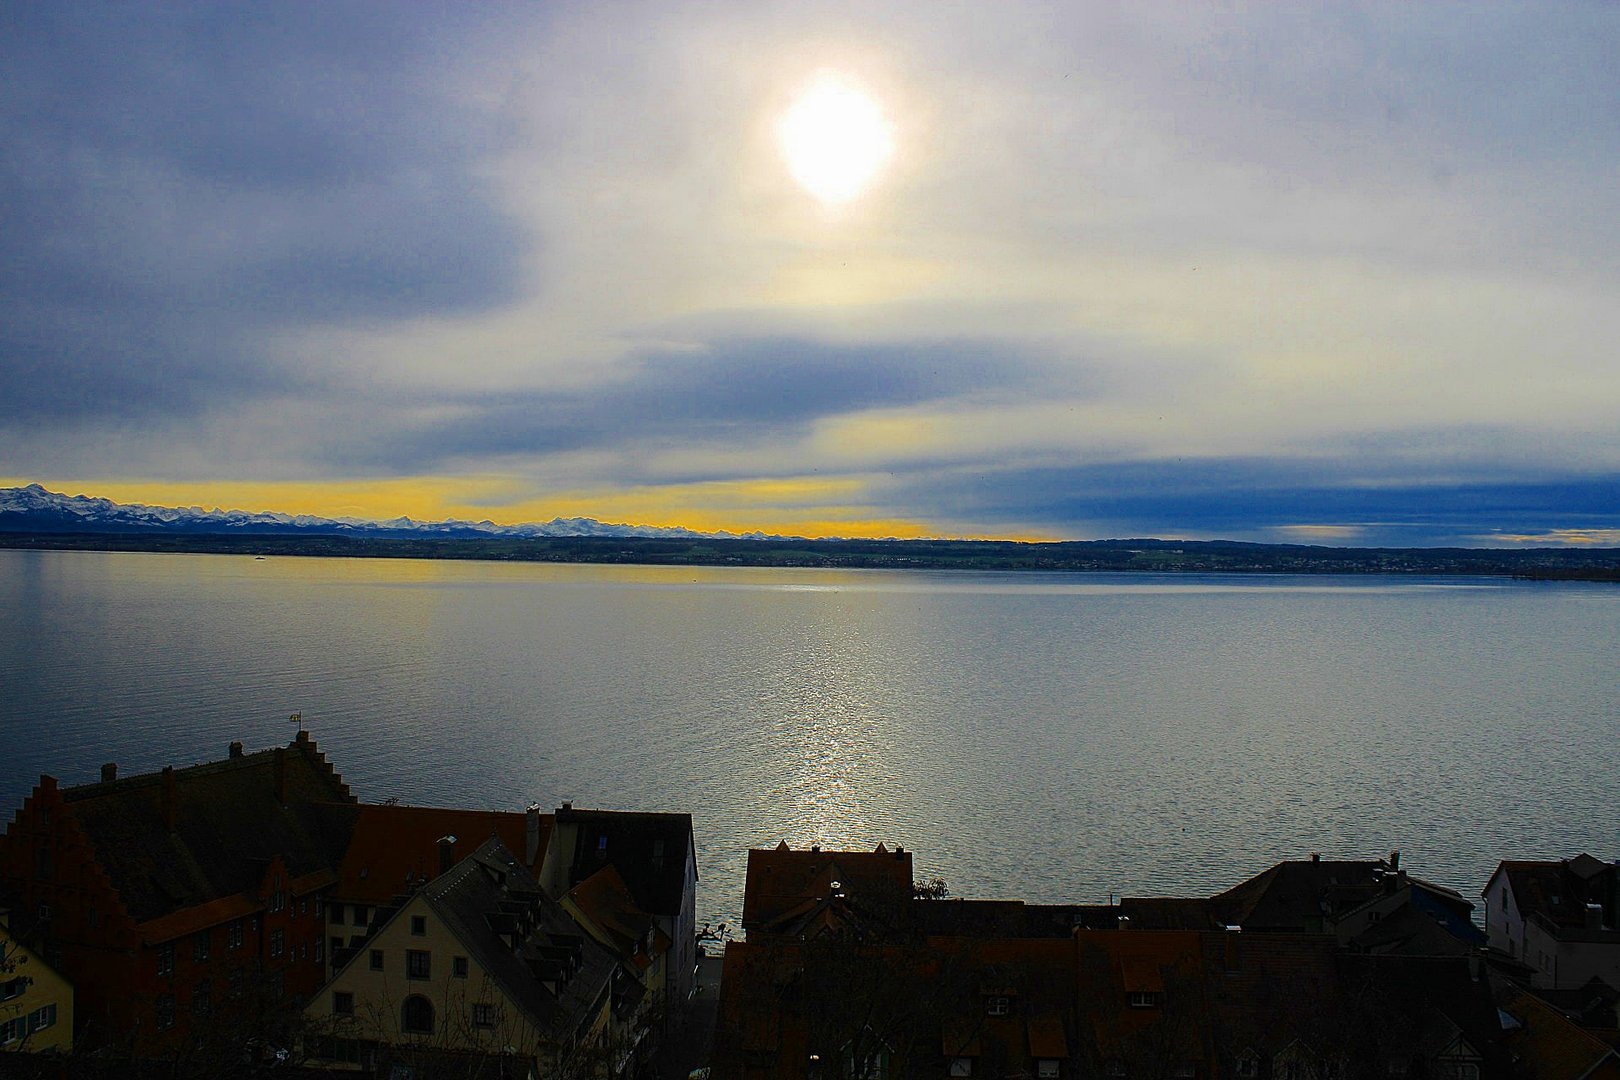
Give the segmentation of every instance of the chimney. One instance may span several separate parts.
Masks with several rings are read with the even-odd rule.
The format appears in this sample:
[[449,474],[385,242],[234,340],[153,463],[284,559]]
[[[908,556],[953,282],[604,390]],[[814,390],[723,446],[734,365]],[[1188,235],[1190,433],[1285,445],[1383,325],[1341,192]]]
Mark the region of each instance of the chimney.
[[1321,853],[1314,851],[1310,853],[1310,861],[1314,864],[1319,864],[1321,861]]
[[571,812],[573,808],[571,801],[563,801],[561,805],[561,810],[565,812]]
[[239,741],[234,741],[229,744],[229,758],[234,759],[243,757],[243,743]]
[[278,802],[286,803],[287,772],[285,748],[276,747],[274,753],[274,774],[275,796]]
[[1393,850],[1389,857],[1389,868],[1394,871],[1399,871],[1400,850]]
[[540,804],[529,804],[525,810],[526,826],[525,851],[525,865],[532,868],[539,854],[540,832]]
[[161,786],[161,805],[164,824],[167,830],[172,832],[176,829],[178,813],[177,804],[177,785],[174,767],[166,766],[162,769]]
[[101,765],[101,783],[110,783],[116,780],[117,772],[117,766],[115,762],[111,762]]
[[446,835],[437,841],[439,857],[439,873],[443,874],[448,872],[455,864],[454,848],[458,838],[454,835]]

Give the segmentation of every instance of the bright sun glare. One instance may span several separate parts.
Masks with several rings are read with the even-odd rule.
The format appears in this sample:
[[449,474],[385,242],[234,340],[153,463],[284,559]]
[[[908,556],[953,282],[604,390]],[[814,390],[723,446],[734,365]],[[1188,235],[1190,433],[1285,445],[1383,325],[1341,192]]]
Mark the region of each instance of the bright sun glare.
[[833,72],[823,72],[799,96],[778,122],[778,135],[783,156],[794,179],[823,204],[830,207],[842,205],[861,193],[887,162],[894,150],[891,126],[877,103],[850,80]]

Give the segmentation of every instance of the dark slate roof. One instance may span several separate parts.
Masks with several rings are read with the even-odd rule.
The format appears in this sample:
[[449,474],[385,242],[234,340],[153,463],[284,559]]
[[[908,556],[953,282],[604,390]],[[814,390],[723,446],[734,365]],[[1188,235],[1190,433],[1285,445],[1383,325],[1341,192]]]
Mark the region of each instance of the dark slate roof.
[[[258,890],[273,857],[282,857],[292,878],[328,870],[334,861],[325,836],[312,829],[302,810],[308,802],[353,801],[349,791],[305,733],[288,746],[190,767],[64,789],[63,796],[69,811],[83,829],[127,910],[140,923],[187,908]],[[165,822],[165,789],[173,783],[174,829]]]
[[686,813],[654,813],[577,809],[566,805],[556,810],[556,827],[572,824],[579,826],[574,851],[570,854],[568,883],[570,888],[589,878],[607,864],[616,867],[639,907],[655,915],[674,915],[680,912],[684,894],[687,859],[694,859],[692,816]]
[[[608,990],[618,964],[609,952],[587,935],[556,902],[544,896],[535,878],[497,838],[491,838],[449,871],[427,885],[422,893],[439,917],[513,1003],[523,1010],[538,1028],[561,1038],[576,1030]],[[574,954],[573,972],[552,994],[536,970],[561,950]],[[520,940],[516,950],[502,933],[515,930]]]

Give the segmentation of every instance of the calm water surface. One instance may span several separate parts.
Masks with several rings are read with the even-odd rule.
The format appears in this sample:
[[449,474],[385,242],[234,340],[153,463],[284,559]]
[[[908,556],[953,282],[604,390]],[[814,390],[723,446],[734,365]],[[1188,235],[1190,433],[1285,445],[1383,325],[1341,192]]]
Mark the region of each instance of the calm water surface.
[[1400,847],[1413,871],[1476,896],[1501,857],[1620,856],[1616,740],[1620,707],[1620,588],[1460,579],[1090,575],[622,567],[139,554],[0,551],[0,794],[8,817],[42,772],[83,783],[114,759],[125,773],[221,757],[232,739],[263,747],[290,738],[296,710],[361,799],[519,809],[527,802],[691,811],[697,824],[701,919],[735,919],[748,846],[904,844],[957,894],[1053,901],[1215,891],[1288,856],[1372,857]]

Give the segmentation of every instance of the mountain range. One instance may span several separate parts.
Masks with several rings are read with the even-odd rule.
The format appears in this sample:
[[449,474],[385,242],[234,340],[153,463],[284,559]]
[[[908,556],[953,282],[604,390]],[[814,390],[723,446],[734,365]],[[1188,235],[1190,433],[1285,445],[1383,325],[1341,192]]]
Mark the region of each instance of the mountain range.
[[21,487],[0,489],[0,533],[207,534],[341,536],[365,538],[464,538],[621,537],[696,539],[715,537],[777,539],[764,534],[702,533],[686,529],[605,523],[593,518],[555,518],[547,522],[501,525],[488,520],[417,521],[405,516],[381,521],[352,518],[335,518],[267,512],[122,504],[103,498],[52,492],[36,483]]

